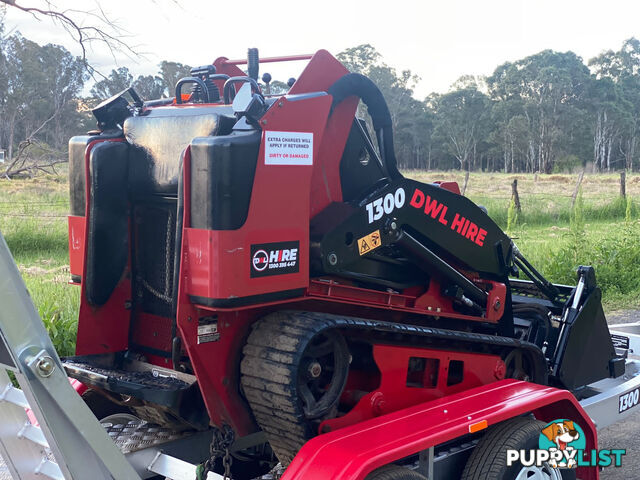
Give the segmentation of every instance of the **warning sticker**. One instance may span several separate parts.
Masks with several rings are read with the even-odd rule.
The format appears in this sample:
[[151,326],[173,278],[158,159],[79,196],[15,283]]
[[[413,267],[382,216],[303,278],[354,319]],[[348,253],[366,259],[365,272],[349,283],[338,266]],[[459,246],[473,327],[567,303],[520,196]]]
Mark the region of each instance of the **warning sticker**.
[[381,231],[377,230],[359,239],[358,240],[358,244],[359,254],[363,255],[381,246],[380,232]]
[[313,165],[313,133],[309,132],[293,132],[265,131],[265,165]]
[[200,344],[212,342],[220,340],[220,335],[218,332],[218,325],[216,321],[212,323],[198,325],[197,343]]

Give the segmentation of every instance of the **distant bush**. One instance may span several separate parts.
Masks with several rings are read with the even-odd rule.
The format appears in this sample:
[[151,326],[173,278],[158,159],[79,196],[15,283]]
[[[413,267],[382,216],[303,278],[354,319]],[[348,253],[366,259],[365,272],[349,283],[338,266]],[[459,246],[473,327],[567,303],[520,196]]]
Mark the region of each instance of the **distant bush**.
[[557,159],[553,167],[552,173],[571,173],[582,167],[582,162],[580,158],[576,155],[566,155]]

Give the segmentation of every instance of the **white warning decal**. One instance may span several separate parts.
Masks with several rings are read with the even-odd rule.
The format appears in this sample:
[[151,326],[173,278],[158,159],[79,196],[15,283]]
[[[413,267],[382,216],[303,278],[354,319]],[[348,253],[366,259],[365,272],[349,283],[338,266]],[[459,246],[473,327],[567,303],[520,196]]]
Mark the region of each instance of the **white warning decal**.
[[265,131],[265,165],[313,165],[313,133],[309,132],[291,132]]

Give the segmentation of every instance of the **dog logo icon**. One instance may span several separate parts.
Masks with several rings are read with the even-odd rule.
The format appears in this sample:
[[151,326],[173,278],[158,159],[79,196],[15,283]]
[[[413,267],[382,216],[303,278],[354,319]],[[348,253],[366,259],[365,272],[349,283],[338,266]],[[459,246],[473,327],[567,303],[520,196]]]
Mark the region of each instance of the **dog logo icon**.
[[578,450],[583,450],[587,447],[584,433],[581,428],[576,422],[564,419],[551,421],[542,429],[539,440],[539,448],[547,450],[552,454],[548,464],[554,468],[575,468],[577,465],[577,458]]

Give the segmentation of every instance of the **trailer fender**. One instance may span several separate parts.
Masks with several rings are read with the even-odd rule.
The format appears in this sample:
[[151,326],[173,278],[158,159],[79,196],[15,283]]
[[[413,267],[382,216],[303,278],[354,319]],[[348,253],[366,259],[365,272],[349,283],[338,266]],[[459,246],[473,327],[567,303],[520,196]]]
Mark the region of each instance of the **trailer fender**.
[[[474,433],[511,418],[530,413],[540,420],[548,422],[561,418],[575,421],[581,426],[585,434],[587,451],[597,447],[597,433],[593,423],[572,394],[568,391],[516,380],[509,379],[496,382],[398,411],[315,437],[305,444],[282,476],[282,480],[363,480],[368,473],[382,466],[470,433]],[[596,467],[582,467],[577,470],[578,477],[584,480],[597,480],[599,476]]]

